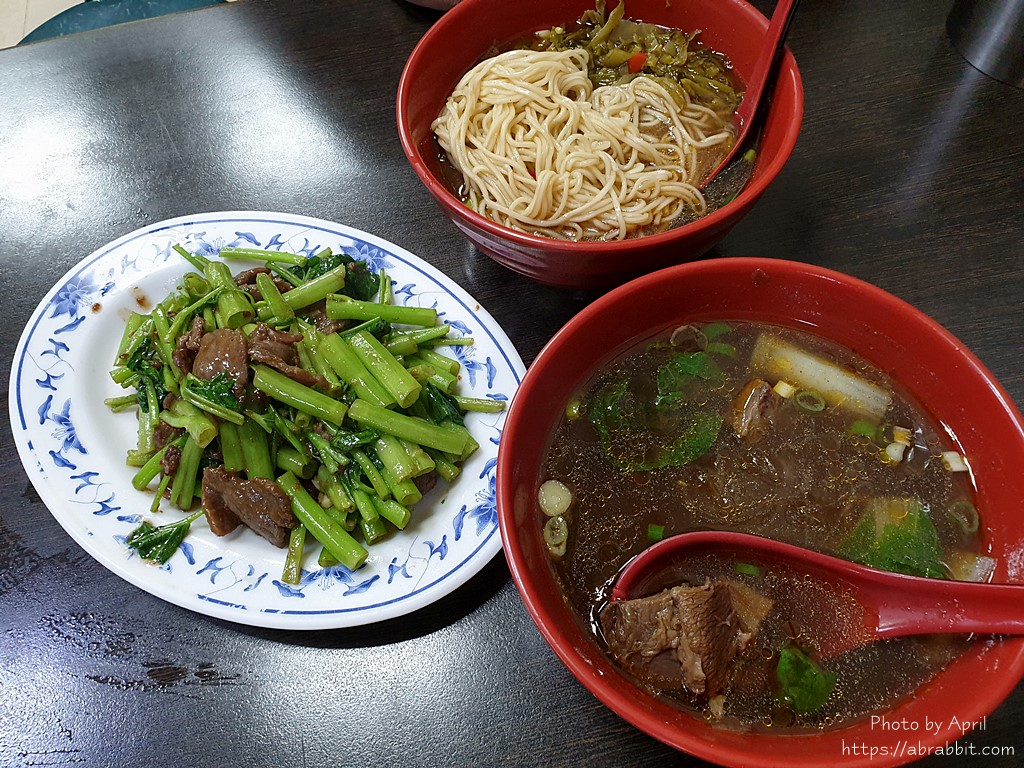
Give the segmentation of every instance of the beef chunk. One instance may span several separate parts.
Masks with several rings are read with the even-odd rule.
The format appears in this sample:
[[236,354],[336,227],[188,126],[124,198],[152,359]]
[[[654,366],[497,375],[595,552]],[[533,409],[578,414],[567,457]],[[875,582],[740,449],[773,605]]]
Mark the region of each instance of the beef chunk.
[[249,354],[251,359],[260,358],[259,362],[265,362],[272,358],[277,358],[289,365],[295,365],[298,361],[298,356],[294,345],[303,340],[303,335],[299,333],[291,333],[277,330],[265,323],[258,323],[255,328],[249,335],[248,341],[249,347]]
[[259,323],[249,336],[248,341],[249,358],[251,362],[266,364],[305,386],[316,387],[326,390],[330,388],[330,383],[322,376],[298,366],[298,355],[294,345],[303,339],[303,334],[279,331],[264,323]]
[[181,449],[176,445],[169,445],[161,461],[161,470],[163,475],[173,477],[176,473],[178,467],[180,463],[181,453]]
[[419,491],[424,495],[425,495],[436,486],[438,474],[432,471],[415,477],[414,476],[413,481]]
[[242,395],[248,381],[248,362],[247,343],[244,335],[237,330],[225,329],[218,329],[203,335],[193,365],[193,373],[198,379],[211,380],[221,373],[226,373],[233,382],[232,391],[236,396]]
[[194,362],[195,355],[198,350],[205,331],[205,324],[202,316],[195,316],[189,330],[178,337],[175,349],[172,353],[172,360],[179,369],[186,373],[191,372]]
[[306,315],[320,332],[326,335],[339,331],[347,327],[350,321],[345,320],[338,320],[327,317],[325,307],[325,302],[321,301],[304,310]]
[[[256,281],[257,276],[262,273],[271,273],[271,269],[264,267],[259,267],[243,271],[235,275],[234,281],[241,289],[245,291],[256,301],[264,299],[257,286]],[[273,282],[280,292],[283,293],[291,289],[292,285],[285,280],[279,277],[273,276]]]
[[292,511],[290,499],[273,480],[261,478],[243,479],[235,473],[219,467],[209,467],[203,470],[202,489],[202,506],[211,530],[218,536],[222,536],[234,530],[240,523],[245,525],[278,547],[286,547],[290,530],[299,524]]
[[177,437],[181,430],[172,426],[161,420],[155,425],[153,438],[154,446],[157,450],[161,449]]
[[781,401],[780,397],[767,382],[756,378],[747,383],[733,402],[733,428],[737,434],[749,442],[755,442],[761,438],[769,427],[771,414]]
[[727,578],[695,587],[678,585],[653,596],[610,603],[601,614],[601,625],[612,656],[635,677],[663,689],[684,689],[710,699],[724,689],[730,663],[753,640],[761,623],[770,610],[772,602],[745,585]]

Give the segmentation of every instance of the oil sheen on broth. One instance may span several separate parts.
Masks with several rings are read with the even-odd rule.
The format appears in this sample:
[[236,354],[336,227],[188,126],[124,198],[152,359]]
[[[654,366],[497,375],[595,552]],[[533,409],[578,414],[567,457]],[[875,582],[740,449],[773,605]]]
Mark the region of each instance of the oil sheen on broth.
[[[568,407],[549,448],[542,480],[557,479],[572,493],[571,506],[544,529],[556,577],[576,618],[603,643],[600,615],[610,583],[626,561],[661,537],[692,530],[715,529],[753,533],[890,570],[937,578],[988,579],[993,562],[979,553],[973,489],[963,458],[942,438],[933,420],[883,373],[836,344],[802,332],[760,324],[715,322],[683,327],[636,347],[600,370]],[[754,641],[731,662],[723,696],[713,703],[688,691],[651,689],[683,707],[696,708],[726,727],[762,729],[767,727],[824,728],[888,707],[924,683],[966,647],[964,638],[931,636],[878,642],[829,658],[819,658],[832,633],[843,632],[843,614],[815,592],[820,588],[798,574],[709,559],[679,572],[680,583],[699,585],[718,578],[738,579],[774,602]],[[796,711],[781,698],[775,669],[783,648],[797,648],[836,681],[823,704],[812,711]],[[551,524],[557,518],[564,534],[551,538]]]

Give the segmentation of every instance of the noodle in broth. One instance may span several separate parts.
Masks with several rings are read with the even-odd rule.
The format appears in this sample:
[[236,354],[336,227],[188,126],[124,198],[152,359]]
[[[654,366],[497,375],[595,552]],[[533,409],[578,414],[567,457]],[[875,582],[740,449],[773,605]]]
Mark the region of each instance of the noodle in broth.
[[432,127],[439,143],[463,177],[467,204],[479,213],[509,227],[552,238],[612,240],[665,228],[684,212],[703,212],[705,204],[698,186],[707,163],[704,150],[728,147],[733,138],[731,126],[719,114],[680,91],[675,97],[653,77],[637,77],[628,83],[594,87],[588,76],[588,51],[577,48],[563,51],[512,50],[485,60],[465,74]]

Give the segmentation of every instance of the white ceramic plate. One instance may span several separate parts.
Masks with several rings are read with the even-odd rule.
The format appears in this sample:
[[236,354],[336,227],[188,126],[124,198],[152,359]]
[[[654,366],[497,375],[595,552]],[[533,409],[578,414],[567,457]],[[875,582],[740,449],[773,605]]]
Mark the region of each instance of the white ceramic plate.
[[450,486],[442,481],[415,508],[408,528],[371,547],[369,561],[355,572],[342,567],[320,568],[315,559],[320,546],[307,547],[302,583],[293,587],[280,580],[285,553],[242,526],[227,537],[215,537],[200,518],[179,550],[163,567],[145,563],[123,544],[126,536],[144,519],[168,523],[183,516],[171,508],[156,518],[148,513],[153,494],[134,490],[124,454],[137,441],[135,412],[113,414],[102,401],[123,392],[108,376],[128,312],[163,299],[189,267],[170,247],[179,242],[189,250],[215,256],[223,246],[247,246],[311,254],[327,246],[366,261],[374,272],[383,266],[394,281],[395,302],[434,307],[458,335],[473,336],[475,344],[446,348],[462,362],[460,394],[510,401],[525,367],[505,333],[477,302],[438,270],[393,243],[340,224],[281,213],[226,212],[189,216],[149,225],[97,250],[73,267],[40,302],[22,335],[12,365],[9,406],[15,440],[28,475],[55,518],[78,543],[108,569],[154,595],[197,612],[250,625],[296,629],[334,628],[359,625],[399,616],[427,605],[465,583],[500,550],[495,494],[495,463],[505,414],[472,414],[465,422],[481,447]]

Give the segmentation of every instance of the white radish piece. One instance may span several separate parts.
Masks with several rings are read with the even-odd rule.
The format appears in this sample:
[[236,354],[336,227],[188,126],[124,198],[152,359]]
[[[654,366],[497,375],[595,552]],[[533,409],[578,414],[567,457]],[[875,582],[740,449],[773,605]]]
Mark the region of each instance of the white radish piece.
[[800,388],[818,392],[829,406],[842,408],[878,421],[882,419],[891,402],[891,394],[877,385],[831,362],[769,334],[762,334],[756,342],[751,359],[752,367],[766,378],[794,383]]

